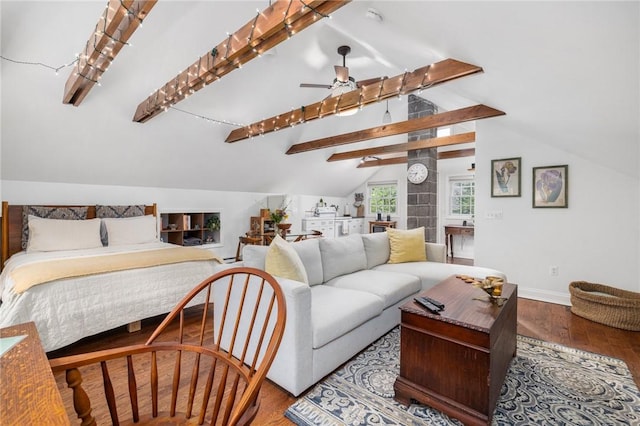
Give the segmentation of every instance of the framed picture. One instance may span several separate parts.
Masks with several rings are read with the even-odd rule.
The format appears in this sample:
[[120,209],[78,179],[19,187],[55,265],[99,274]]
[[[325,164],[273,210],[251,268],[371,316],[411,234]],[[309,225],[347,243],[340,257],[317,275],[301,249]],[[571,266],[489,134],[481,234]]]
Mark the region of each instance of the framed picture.
[[491,194],[492,197],[521,197],[521,158],[509,158],[507,159],[492,160],[491,163],[492,167]]
[[568,165],[557,165],[559,166],[533,167],[533,208],[568,208]]

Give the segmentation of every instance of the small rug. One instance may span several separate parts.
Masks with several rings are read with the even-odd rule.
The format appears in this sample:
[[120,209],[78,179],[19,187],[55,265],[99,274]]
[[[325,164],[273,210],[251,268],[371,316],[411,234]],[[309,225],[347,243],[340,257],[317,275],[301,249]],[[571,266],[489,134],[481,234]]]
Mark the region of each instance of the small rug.
[[[625,363],[620,360],[518,335],[517,356],[512,360],[493,419],[495,425],[640,425],[640,394]],[[395,328],[314,387],[286,410],[285,416],[298,425],[462,425],[459,421],[427,406],[416,404],[407,407],[395,401],[393,385],[399,372],[399,328]]]

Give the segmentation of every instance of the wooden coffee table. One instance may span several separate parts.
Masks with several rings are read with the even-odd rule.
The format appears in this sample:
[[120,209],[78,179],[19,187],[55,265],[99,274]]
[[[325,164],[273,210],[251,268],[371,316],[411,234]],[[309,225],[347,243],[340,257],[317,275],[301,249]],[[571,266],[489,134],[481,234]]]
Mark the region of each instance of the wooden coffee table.
[[508,298],[501,307],[486,301],[473,299],[488,297],[484,291],[452,276],[422,294],[444,303],[446,307],[439,315],[432,314],[414,301],[401,305],[401,336],[400,373],[394,385],[396,400],[408,406],[412,399],[437,409],[469,425],[485,425],[490,423],[511,359],[516,355],[517,297],[517,285],[505,283],[503,287],[503,297]]

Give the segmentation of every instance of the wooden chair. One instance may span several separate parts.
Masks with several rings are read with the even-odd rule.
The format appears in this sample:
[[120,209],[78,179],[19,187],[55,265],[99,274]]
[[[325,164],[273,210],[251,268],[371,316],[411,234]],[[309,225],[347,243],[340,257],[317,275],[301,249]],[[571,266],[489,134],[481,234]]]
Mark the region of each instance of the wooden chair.
[[[74,410],[84,425],[95,425],[97,419],[114,424],[191,424],[246,425],[254,419],[260,404],[259,391],[278,349],[285,327],[286,307],[281,288],[272,276],[261,270],[243,267],[224,270],[205,280],[192,290],[167,316],[145,343],[49,360],[53,373],[65,371],[67,386],[72,389]],[[203,309],[197,330],[192,326],[186,331],[184,324],[185,308],[191,316],[195,305]],[[103,383],[83,383],[82,371],[99,381],[100,369]],[[99,398],[102,405],[95,402]]]
[[240,235],[236,253],[235,261],[239,261],[242,260],[242,248],[246,245],[262,245],[262,237],[246,235],[247,236],[241,236]]

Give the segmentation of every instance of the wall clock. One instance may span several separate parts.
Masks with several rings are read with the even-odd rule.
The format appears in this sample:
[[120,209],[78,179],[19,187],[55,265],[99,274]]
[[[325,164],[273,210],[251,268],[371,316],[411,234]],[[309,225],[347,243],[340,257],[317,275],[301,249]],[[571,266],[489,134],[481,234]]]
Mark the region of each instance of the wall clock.
[[423,182],[427,179],[428,175],[428,170],[425,164],[420,163],[416,163],[411,165],[407,171],[407,177],[408,181],[414,184],[418,184]]

